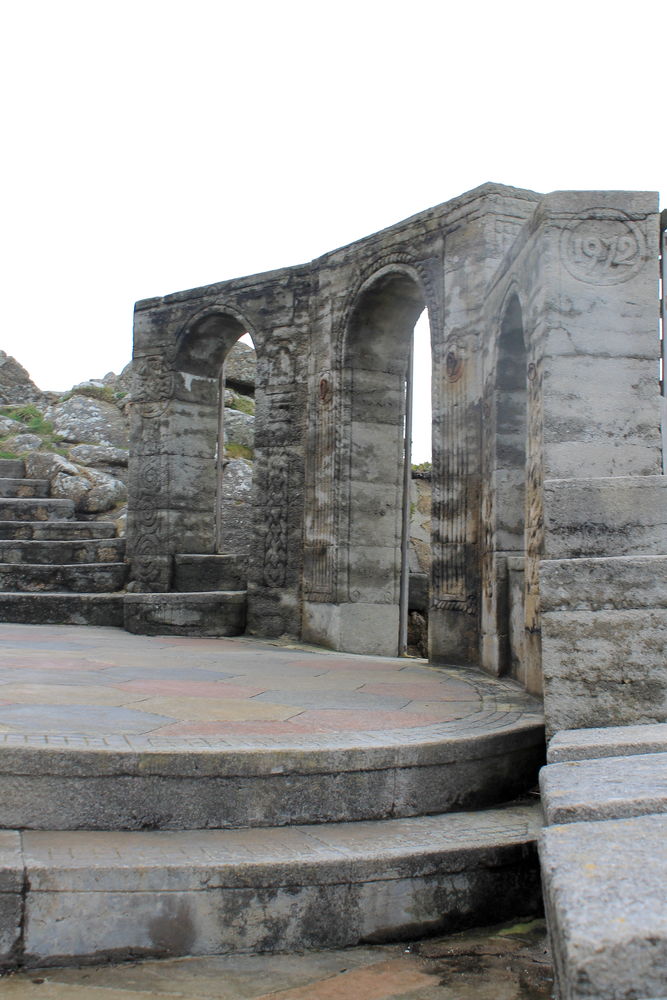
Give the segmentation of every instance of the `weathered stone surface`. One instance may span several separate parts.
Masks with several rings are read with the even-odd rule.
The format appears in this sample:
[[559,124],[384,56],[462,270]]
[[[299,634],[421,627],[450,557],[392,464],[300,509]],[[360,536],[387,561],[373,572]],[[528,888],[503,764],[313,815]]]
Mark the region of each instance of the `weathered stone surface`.
[[198,555],[176,554],[174,558],[174,589],[180,592],[213,591],[218,590],[223,591],[246,590],[247,584],[247,565],[236,555]]
[[660,995],[665,993],[667,961],[667,855],[663,848],[667,837],[667,815],[652,815],[602,822],[580,822],[547,828],[541,836],[540,849],[544,895],[558,985],[562,996],[570,1000],[630,1000],[634,997]]
[[23,539],[8,541],[0,540],[0,563],[29,564],[103,563],[122,562],[125,550],[125,539],[107,537],[105,538],[90,538],[78,540],[61,539],[55,540],[37,540]]
[[14,498],[4,499],[0,498],[0,521],[27,521],[31,522],[63,520],[72,518],[74,514],[74,505],[71,500],[47,498],[41,499],[30,499]]
[[0,833],[0,968],[13,965],[17,960],[22,929],[24,878],[24,869],[19,832],[3,829]]
[[126,596],[125,611],[125,628],[133,633],[156,635],[164,634],[216,636],[238,635],[244,633],[246,618],[246,591],[215,591],[198,593],[131,593]]
[[0,476],[11,478],[22,478],[25,474],[25,463],[21,460],[0,459]]
[[0,350],[0,405],[16,405],[40,402],[43,395],[34,383],[26,369],[5,352]]
[[124,585],[128,569],[124,564],[114,563],[102,563],[62,565],[18,564],[8,563],[0,564],[0,591],[42,592],[47,591],[64,591],[84,593],[110,592],[120,590]]
[[79,444],[69,449],[70,456],[76,463],[86,466],[114,466],[127,467],[128,461],[128,453],[127,449],[101,445]]
[[124,449],[128,448],[128,434],[126,421],[118,407],[112,403],[80,395],[73,395],[68,399],[49,407],[46,412],[46,418],[52,422],[56,433],[68,442],[94,444]]
[[554,480],[545,482],[545,545],[548,558],[557,560],[588,557],[654,555],[667,554],[667,478],[663,476],[636,476],[594,479]]
[[21,479],[0,478],[0,497],[9,498],[13,497],[20,498],[43,497],[48,496],[49,490],[49,483],[47,480],[31,479]]
[[552,763],[652,753],[667,753],[667,724],[651,724],[589,729],[570,730],[557,732],[549,743],[547,754],[547,763]]
[[57,453],[43,451],[39,450],[27,455],[25,461],[25,468],[28,476],[46,479],[52,482],[59,474],[73,476],[78,475],[79,469],[76,465]]
[[5,441],[4,446],[9,450],[21,454],[25,452],[40,450],[43,446],[41,437],[35,434],[29,433],[16,433]]
[[545,613],[588,610],[592,611],[663,608],[667,606],[667,555],[654,555],[543,561],[541,567],[541,585],[542,607]]
[[594,820],[617,819],[634,816],[667,812],[667,752],[552,764],[542,769],[540,779],[543,807],[547,825]]
[[51,541],[61,541],[77,539],[111,539],[115,534],[115,525],[111,522],[99,522],[59,521],[0,521],[0,539],[17,539]]
[[51,496],[73,500],[76,511],[91,513],[104,513],[125,502],[127,498],[127,489],[122,481],[113,476],[95,469],[81,469],[81,475],[73,475],[58,473],[51,482]]
[[26,948],[29,964],[97,955],[224,953],[238,951],[271,951],[388,939],[422,927],[450,929],[475,922],[482,910],[499,920],[517,911],[532,913],[540,906],[533,847],[537,830],[535,809],[516,807],[479,814],[392,821],[378,824],[257,831],[117,834],[27,834],[24,841],[25,861],[31,889],[26,902]]
[[108,626],[123,628],[123,593],[41,593],[2,592],[0,596],[0,621],[30,624],[62,624]]

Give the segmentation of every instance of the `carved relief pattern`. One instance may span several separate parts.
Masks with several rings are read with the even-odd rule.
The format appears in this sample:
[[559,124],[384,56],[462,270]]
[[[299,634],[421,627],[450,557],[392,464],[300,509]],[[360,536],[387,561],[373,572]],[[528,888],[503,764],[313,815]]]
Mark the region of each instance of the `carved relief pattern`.
[[477,601],[473,593],[468,595],[466,585],[466,556],[468,537],[468,481],[469,469],[465,422],[467,410],[467,398],[465,372],[465,360],[457,344],[450,344],[435,366],[436,388],[437,440],[434,444],[433,496],[436,525],[434,536],[432,606],[441,610],[457,610],[475,614]]
[[542,405],[542,364],[531,363],[528,367],[528,428],[526,482],[526,492],[525,617],[525,628],[533,633],[540,630],[539,584],[539,565],[544,543],[543,502]]
[[313,486],[306,544],[306,563],[304,577],[305,590],[310,600],[323,602],[334,600],[335,580],[335,520],[336,502],[335,479],[336,444],[336,429],[337,423],[335,402],[337,395],[334,386],[334,375],[328,369],[316,375],[311,411],[314,415],[315,435],[310,464],[309,478]]
[[267,466],[267,496],[266,517],[267,531],[265,541],[264,566],[264,579],[266,586],[276,588],[284,586],[286,576],[288,547],[288,468],[289,456],[283,449],[269,455]]
[[602,285],[621,283],[635,276],[642,267],[647,258],[646,238],[638,225],[621,211],[602,208],[591,208],[585,214],[586,218],[575,221],[565,228],[561,234],[560,251],[563,264],[572,276],[583,282]]
[[176,373],[171,367],[168,359],[161,355],[138,358],[133,359],[133,377],[132,402],[136,407],[141,416],[148,419],[153,419],[162,415],[167,409],[175,391],[176,379]]

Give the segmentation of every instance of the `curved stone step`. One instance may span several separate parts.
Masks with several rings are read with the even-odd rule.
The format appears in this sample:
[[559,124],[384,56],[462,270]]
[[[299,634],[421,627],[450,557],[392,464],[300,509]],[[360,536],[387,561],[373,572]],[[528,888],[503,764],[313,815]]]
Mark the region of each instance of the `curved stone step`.
[[125,608],[125,629],[132,633],[148,635],[186,635],[222,637],[240,635],[246,630],[247,591],[212,591],[206,592],[130,593],[126,595]]
[[247,586],[247,560],[235,554],[175,554],[174,559],[174,590],[181,592],[229,591],[245,591]]
[[[384,819],[484,807],[511,800],[533,788],[544,757],[544,730],[539,717],[490,711],[465,720],[415,729],[291,737],[287,743],[274,736],[232,737],[227,745],[219,739],[154,735],[138,736],[40,736],[40,712],[36,713],[36,733],[0,734],[0,826],[33,829],[146,830],[212,829]],[[92,705],[83,712],[84,722],[101,710]],[[126,717],[142,715],[140,702],[137,711],[126,711]],[[170,721],[153,715],[154,725]]]
[[3,858],[14,905],[13,946],[28,966],[110,958],[116,961],[133,957],[297,950],[396,940],[539,912],[541,903],[535,838],[541,825],[538,806],[515,805],[483,812],[366,823],[240,831],[186,831],[179,833],[23,833],[21,846],[18,833],[6,832]]
[[112,522],[60,520],[40,521],[18,521],[0,520],[0,539],[5,540],[17,539],[36,540],[100,539],[113,538],[116,534],[116,525]]
[[18,479],[24,478],[25,474],[25,461],[18,459],[0,459],[0,477]]
[[40,624],[87,625],[123,627],[123,593],[74,593],[52,592],[31,593],[15,592],[0,592],[0,622],[7,622],[25,624]]
[[14,478],[0,477],[0,498],[39,498],[49,496],[50,484],[48,480],[41,480],[21,478]]
[[16,498],[0,498],[0,521],[42,521],[71,520],[74,515],[74,501],[66,499],[36,498],[32,499]]
[[125,553],[125,538],[108,538],[106,539],[59,540],[26,540],[0,541],[0,563],[21,564],[45,564],[54,565],[88,563],[115,563],[123,561]]
[[38,592],[51,591],[67,591],[78,593],[112,592],[121,590],[125,583],[128,567],[122,563],[92,563],[49,565],[0,563],[0,591]]

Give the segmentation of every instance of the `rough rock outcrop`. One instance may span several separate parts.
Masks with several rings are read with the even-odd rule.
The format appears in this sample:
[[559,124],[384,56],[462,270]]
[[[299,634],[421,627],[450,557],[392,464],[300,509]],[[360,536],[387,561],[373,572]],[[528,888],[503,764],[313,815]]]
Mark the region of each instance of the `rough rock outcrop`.
[[43,398],[43,394],[33,382],[27,370],[5,352],[0,350],[0,405],[18,405],[41,402]]

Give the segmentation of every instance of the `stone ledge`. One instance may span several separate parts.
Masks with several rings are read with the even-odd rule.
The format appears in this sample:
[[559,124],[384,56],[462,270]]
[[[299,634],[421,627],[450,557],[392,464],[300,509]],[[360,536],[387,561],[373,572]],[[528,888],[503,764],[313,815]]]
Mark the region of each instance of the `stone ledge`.
[[579,559],[543,560],[540,566],[540,585],[541,605],[543,614],[584,610],[590,611],[659,608],[667,608],[667,556],[627,556]]
[[558,731],[549,743],[547,754],[547,764],[609,757],[628,756],[636,754],[667,753],[667,723]]
[[667,753],[649,754],[550,764],[540,772],[540,784],[542,803],[547,824],[559,824],[583,821],[617,819],[648,814],[667,813]]

